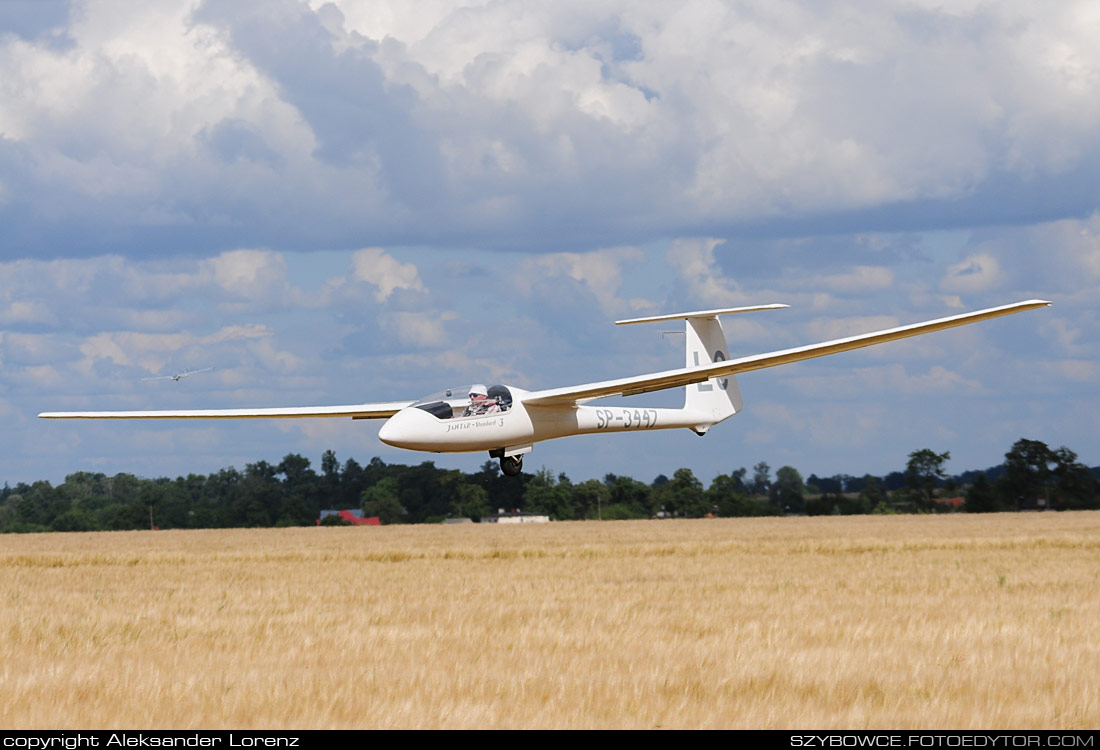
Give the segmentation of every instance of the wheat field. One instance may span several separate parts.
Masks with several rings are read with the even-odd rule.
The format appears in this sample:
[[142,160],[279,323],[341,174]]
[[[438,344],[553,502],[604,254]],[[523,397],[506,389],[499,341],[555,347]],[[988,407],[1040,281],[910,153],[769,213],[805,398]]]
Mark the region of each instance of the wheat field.
[[0,727],[11,728],[899,728],[1097,728],[1100,722],[1100,513],[1082,513],[559,523],[521,526],[489,525],[134,532],[8,536],[0,539]]

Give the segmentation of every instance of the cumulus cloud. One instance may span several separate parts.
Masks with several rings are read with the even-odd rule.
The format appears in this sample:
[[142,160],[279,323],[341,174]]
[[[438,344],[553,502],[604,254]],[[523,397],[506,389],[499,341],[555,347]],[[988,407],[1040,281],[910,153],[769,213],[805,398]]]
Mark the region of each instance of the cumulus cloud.
[[984,391],[980,382],[965,377],[958,372],[942,365],[933,365],[925,372],[911,373],[900,363],[873,367],[864,367],[845,370],[842,374],[791,378],[785,380],[802,395],[823,398],[862,398],[872,393],[895,394],[910,396],[945,394],[975,394]]
[[416,348],[432,348],[444,346],[448,341],[444,323],[458,317],[453,311],[439,314],[432,312],[423,313],[417,312],[395,312],[383,316],[383,325],[392,327],[395,335],[404,345]]
[[636,247],[621,247],[596,250],[585,253],[550,253],[524,262],[516,275],[517,283],[529,292],[533,287],[545,285],[550,277],[566,277],[581,285],[596,298],[605,314],[614,315],[627,311],[652,307],[652,303],[640,298],[625,299],[618,297],[623,281],[623,265],[636,264],[644,260],[644,254]]
[[1069,381],[1079,383],[1095,384],[1100,378],[1100,364],[1093,360],[1071,359],[1059,360],[1039,363],[1039,370],[1053,381]]
[[204,344],[215,344],[227,341],[262,338],[271,336],[272,332],[268,326],[261,324],[250,324],[246,325],[235,325],[227,326],[212,334],[199,340]]
[[887,289],[894,285],[894,273],[887,267],[857,266],[844,273],[828,275],[817,279],[816,283],[822,288],[841,293],[857,293]]
[[352,257],[350,277],[353,281],[367,283],[376,287],[375,300],[384,303],[396,290],[425,291],[416,265],[412,263],[402,263],[380,248],[368,248],[357,251]]
[[50,309],[43,302],[18,300],[12,302],[0,311],[0,324],[8,325],[34,323],[50,323],[54,321],[55,317]]
[[907,206],[925,225],[950,220],[942,201],[963,201],[989,223],[1039,211],[1057,219],[1080,210],[1100,155],[1100,108],[1093,86],[1100,64],[1094,41],[1100,22],[1089,2],[1069,2],[1050,9],[1021,4],[957,6],[860,2],[837,8],[766,0],[738,4],[572,1],[533,6],[520,0],[421,3],[277,0],[248,8],[225,0],[158,0],[124,12],[108,0],[77,1],[62,31],[66,46],[33,36],[6,35],[0,42],[0,167],[7,252],[37,236],[36,255],[101,253],[111,244],[135,255],[195,247],[195,240],[215,236],[226,246],[355,247],[367,236],[410,244],[448,237],[539,247],[632,233],[682,234],[686,222],[731,225]]
[[983,292],[996,287],[1001,281],[1003,277],[999,262],[989,253],[980,253],[969,257],[959,263],[949,267],[945,276],[941,282],[941,287],[947,291],[972,293]]
[[150,334],[134,332],[104,333],[87,338],[79,347],[86,360],[79,366],[86,372],[90,372],[92,364],[97,360],[108,360],[119,366],[128,366],[139,365],[151,373],[155,373],[165,366],[171,355],[196,342],[196,338],[189,334]]
[[725,305],[734,304],[742,299],[741,295],[735,283],[724,276],[715,259],[715,248],[723,244],[726,240],[713,238],[697,239],[674,239],[666,255],[667,263],[674,269],[688,289],[690,295],[708,305]]
[[284,349],[279,349],[275,343],[267,339],[252,340],[246,345],[249,352],[264,366],[270,371],[280,374],[300,370],[306,361],[292,352]]
[[1038,255],[1039,264],[1059,274],[1075,280],[1075,285],[1093,285],[1100,281],[1100,209],[1085,219],[1069,219],[1037,225],[1030,230],[1029,250]]
[[891,316],[861,316],[857,317],[816,319],[810,322],[808,329],[812,336],[821,341],[843,338],[879,330],[889,329],[900,325],[898,318]]
[[211,277],[213,282],[235,297],[243,299],[255,299],[268,296],[274,291],[280,291],[286,284],[286,263],[279,253],[264,250],[242,249],[225,252],[214,258],[202,262],[202,270]]

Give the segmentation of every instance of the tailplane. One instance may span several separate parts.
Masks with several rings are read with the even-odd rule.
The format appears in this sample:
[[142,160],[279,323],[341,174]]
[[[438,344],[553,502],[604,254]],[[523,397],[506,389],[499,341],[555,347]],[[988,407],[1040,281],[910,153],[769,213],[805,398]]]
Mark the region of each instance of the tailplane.
[[[616,325],[685,319],[685,368],[694,369],[729,359],[729,352],[724,333],[718,317],[722,315],[764,310],[786,308],[782,303],[749,307],[708,310],[617,321]],[[727,376],[685,386],[685,411],[693,416],[697,415],[700,421],[691,428],[699,435],[705,434],[709,428],[741,411],[744,402],[735,376]]]

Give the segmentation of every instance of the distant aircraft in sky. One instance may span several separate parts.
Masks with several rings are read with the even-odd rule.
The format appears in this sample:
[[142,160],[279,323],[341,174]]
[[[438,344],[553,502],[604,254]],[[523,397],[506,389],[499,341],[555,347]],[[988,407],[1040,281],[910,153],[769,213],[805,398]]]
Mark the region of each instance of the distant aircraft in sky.
[[170,375],[152,377],[142,378],[143,381],[166,380],[171,380],[177,382],[184,378],[188,377],[192,375],[213,370],[215,368],[209,367],[196,370],[190,370],[185,368],[183,371]]
[[[1048,306],[1050,301],[1030,300],[1007,305],[795,348],[730,359],[719,316],[788,307],[780,304],[708,310],[615,321],[620,325],[685,319],[685,366],[678,369],[566,387],[531,391],[503,384],[454,387],[417,400],[334,406],[274,408],[148,411],[44,412],[37,416],[49,419],[210,419],[341,417],[356,419],[388,419],[379,430],[379,440],[391,446],[427,452],[485,452],[499,460],[502,472],[510,477],[521,473],[523,458],[537,442],[571,435],[678,428],[688,428],[699,435],[742,410],[743,400],[734,375],[843,352]],[[590,401],[611,396],[626,396],[684,386],[685,402],[681,409],[584,405]]]

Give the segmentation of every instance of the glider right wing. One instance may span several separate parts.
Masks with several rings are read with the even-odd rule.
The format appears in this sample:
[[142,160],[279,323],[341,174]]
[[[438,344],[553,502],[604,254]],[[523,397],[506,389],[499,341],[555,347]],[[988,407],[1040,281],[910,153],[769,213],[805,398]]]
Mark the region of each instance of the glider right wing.
[[[534,392],[523,400],[525,405],[574,404],[593,399],[616,395],[626,396],[683,386],[723,377],[871,346],[1047,306],[1052,303],[1044,300],[1029,300],[1012,304],[811,345],[717,362],[697,368],[684,368],[638,376]],[[718,315],[723,311],[709,311]],[[666,319],[662,316],[651,320]]]

